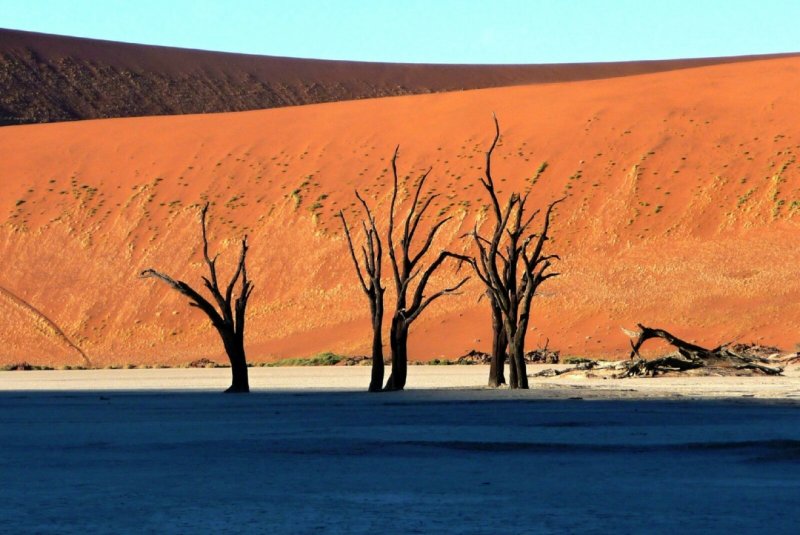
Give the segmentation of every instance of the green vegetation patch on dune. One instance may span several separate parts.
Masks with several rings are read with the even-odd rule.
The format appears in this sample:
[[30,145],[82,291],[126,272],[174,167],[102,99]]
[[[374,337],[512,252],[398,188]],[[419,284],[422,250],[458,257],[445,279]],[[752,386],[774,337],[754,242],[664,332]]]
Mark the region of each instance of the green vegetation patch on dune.
[[273,367],[298,366],[329,366],[338,364],[347,358],[346,356],[337,354],[330,352],[324,352],[313,356],[302,358],[291,358],[281,359],[266,366]]

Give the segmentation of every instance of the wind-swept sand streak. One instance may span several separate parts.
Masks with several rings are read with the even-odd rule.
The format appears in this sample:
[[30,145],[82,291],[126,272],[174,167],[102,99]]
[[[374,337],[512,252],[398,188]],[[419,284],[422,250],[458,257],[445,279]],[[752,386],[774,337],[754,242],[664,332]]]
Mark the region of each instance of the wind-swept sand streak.
[[0,286],[0,296],[3,296],[15,306],[33,319],[32,324],[43,334],[53,336],[64,343],[73,350],[80,354],[87,366],[91,366],[91,361],[84,351],[74,343],[68,337],[59,326],[38,309],[13,293],[3,286]]

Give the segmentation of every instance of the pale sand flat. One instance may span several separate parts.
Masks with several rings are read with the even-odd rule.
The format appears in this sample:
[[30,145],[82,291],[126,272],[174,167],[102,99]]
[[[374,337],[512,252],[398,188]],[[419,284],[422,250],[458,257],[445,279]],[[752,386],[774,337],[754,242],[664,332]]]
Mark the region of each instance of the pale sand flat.
[[[800,368],[790,368],[781,377],[671,377],[619,379],[582,378],[578,377],[530,378],[531,391],[492,390],[485,387],[488,371],[488,366],[474,365],[470,366],[410,366],[407,390],[460,389],[467,391],[484,390],[502,396],[559,399],[579,397],[586,399],[697,399],[752,398],[800,401]],[[35,371],[0,373],[0,391],[148,391],[163,390],[186,391],[221,390],[229,384],[230,369],[171,369]],[[361,391],[369,384],[369,366],[349,367],[287,367],[250,369],[251,388],[254,392],[277,390],[315,391],[326,390]],[[530,365],[529,374],[554,366],[548,365]]]

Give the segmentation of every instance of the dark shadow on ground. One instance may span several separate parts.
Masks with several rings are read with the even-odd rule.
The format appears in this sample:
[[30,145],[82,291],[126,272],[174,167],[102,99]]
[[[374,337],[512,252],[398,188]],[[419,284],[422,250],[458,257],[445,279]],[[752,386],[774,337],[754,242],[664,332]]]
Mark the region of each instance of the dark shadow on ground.
[[442,390],[372,395],[364,392],[258,392],[240,397],[200,392],[0,392],[0,514],[10,532],[186,532],[230,530],[245,531],[362,533],[391,530],[431,533],[610,532],[717,532],[725,530],[791,532],[794,525],[783,515],[796,509],[800,485],[795,474],[800,456],[800,406],[749,401],[726,402],[604,401],[511,399],[512,394],[482,390]]

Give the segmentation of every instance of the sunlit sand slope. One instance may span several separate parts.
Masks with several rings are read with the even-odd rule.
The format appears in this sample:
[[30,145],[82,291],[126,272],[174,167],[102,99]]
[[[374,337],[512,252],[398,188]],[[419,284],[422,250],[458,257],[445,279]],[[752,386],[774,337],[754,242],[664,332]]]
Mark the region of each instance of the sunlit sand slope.
[[[461,236],[484,218],[486,199],[478,182],[492,130],[491,112],[497,112],[504,136],[496,152],[495,175],[503,196],[532,186],[533,205],[568,195],[555,217],[551,250],[561,255],[560,276],[544,285],[535,302],[530,346],[548,343],[567,354],[623,356],[630,345],[619,327],[634,328],[636,321],[673,330],[685,338],[711,345],[732,340],[769,342],[791,350],[800,340],[800,280],[796,261],[800,223],[800,184],[796,159],[800,146],[800,58],[749,62],[611,79],[368,100],[229,114],[119,119],[0,128],[0,314],[1,360],[80,365],[83,353],[94,363],[182,363],[201,356],[221,358],[221,348],[205,317],[169,288],[136,275],[143,268],[156,267],[199,286],[202,269],[197,206],[211,200],[210,238],[224,273],[230,272],[242,234],[250,236],[249,272],[255,283],[247,335],[250,358],[262,361],[329,350],[365,354],[370,343],[367,301],[358,287],[335,214],[341,208],[355,221],[354,187],[376,206],[382,225],[387,221],[391,150],[400,143],[400,175],[415,177],[431,164],[430,190],[441,194],[430,213],[452,216],[435,247],[468,248]],[[411,329],[411,359],[453,358],[473,348],[489,349],[488,311],[474,280],[461,295],[440,300]],[[461,276],[450,265],[431,283],[432,290]]]

